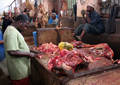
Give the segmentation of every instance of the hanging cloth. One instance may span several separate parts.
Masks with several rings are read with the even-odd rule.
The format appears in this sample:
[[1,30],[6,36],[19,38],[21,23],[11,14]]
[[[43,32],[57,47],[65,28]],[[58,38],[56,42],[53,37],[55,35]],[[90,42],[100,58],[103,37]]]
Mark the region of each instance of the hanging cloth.
[[36,0],[35,1],[34,7],[37,8],[38,4],[38,1]]
[[30,10],[32,10],[32,5],[31,5],[29,0],[26,0],[26,8]]

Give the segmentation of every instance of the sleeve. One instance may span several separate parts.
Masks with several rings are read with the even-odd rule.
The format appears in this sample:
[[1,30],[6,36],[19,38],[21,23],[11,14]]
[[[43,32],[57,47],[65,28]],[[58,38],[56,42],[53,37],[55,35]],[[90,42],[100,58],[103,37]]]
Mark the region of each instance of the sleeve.
[[90,23],[91,24],[95,24],[99,22],[100,21],[100,17],[97,13],[96,15],[95,13],[94,18]]
[[12,51],[10,50],[14,51],[19,50],[18,42],[17,38],[17,34],[14,32],[10,33],[6,36],[6,50],[8,51]]

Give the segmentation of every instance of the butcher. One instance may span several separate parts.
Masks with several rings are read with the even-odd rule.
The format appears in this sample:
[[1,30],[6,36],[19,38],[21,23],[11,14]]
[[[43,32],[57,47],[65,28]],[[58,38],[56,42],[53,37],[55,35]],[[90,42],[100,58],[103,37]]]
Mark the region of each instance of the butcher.
[[7,28],[4,34],[4,40],[5,52],[7,60],[7,64],[8,70],[10,77],[12,85],[30,85],[30,79],[29,81],[30,71],[30,58],[33,57],[37,56],[37,54],[31,53],[30,52],[29,48],[24,39],[22,35],[19,31],[22,27],[23,30],[26,26],[26,21],[24,17],[24,15],[20,15],[16,17],[14,22],[9,26]]
[[74,34],[76,36],[81,40],[85,34],[86,33],[96,34],[100,34],[104,32],[104,25],[99,14],[95,11],[94,6],[96,6],[92,3],[91,2],[88,6],[87,4],[87,11],[85,13],[85,17],[86,21],[85,19],[86,23],[85,24],[81,24],[75,29]]

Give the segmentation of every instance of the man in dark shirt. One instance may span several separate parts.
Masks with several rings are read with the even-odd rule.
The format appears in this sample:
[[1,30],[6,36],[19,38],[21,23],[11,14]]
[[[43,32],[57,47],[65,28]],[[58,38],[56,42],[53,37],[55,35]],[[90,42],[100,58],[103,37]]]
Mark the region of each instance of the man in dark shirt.
[[103,33],[104,31],[104,25],[99,14],[95,11],[93,7],[95,6],[92,4],[91,4],[87,6],[86,17],[87,18],[85,18],[87,22],[85,24],[79,25],[79,27],[75,29],[74,33],[77,37],[78,36],[79,39],[81,40],[85,33],[99,34]]
[[12,21],[9,16],[9,15],[6,14],[4,18],[3,18],[2,31],[3,35],[5,31],[8,25],[9,25],[13,22]]
[[21,15],[23,15],[23,16],[25,20],[25,21],[29,22],[29,18],[28,14],[29,16],[28,11],[30,10],[26,9],[25,9]]

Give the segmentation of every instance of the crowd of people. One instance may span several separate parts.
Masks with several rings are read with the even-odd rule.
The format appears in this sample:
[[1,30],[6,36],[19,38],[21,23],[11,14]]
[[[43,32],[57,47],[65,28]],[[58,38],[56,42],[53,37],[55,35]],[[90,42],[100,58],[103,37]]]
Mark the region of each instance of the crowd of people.
[[46,26],[46,25],[53,24],[58,25],[59,18],[57,13],[56,13],[55,9],[51,10],[48,12],[45,11],[44,8],[40,7],[42,8],[39,8],[37,13],[38,14],[34,13],[36,11],[32,12],[31,14],[31,10],[27,9],[26,9],[22,12],[21,13],[16,15],[12,13],[5,13],[3,17],[1,17],[0,25],[3,27],[1,27],[2,29],[1,28],[3,34],[4,32],[8,25],[9,25],[13,22],[14,22],[15,17],[17,17],[19,15],[23,15],[26,21],[30,24],[36,25],[34,26],[37,28],[42,28]]

